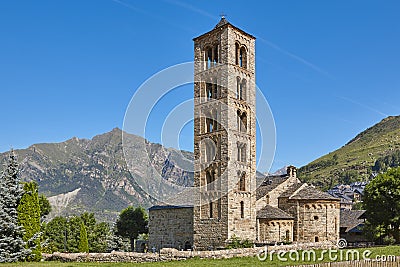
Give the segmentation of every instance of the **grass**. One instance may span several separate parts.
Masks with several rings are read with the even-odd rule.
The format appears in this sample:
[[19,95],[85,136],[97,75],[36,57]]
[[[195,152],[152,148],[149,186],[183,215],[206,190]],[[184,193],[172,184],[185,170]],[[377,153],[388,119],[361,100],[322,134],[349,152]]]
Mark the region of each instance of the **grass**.
[[[0,267],[44,267],[48,266],[55,267],[95,267],[99,266],[104,267],[129,267],[133,266],[150,267],[171,267],[190,266],[196,267],[205,266],[209,267],[218,266],[224,267],[233,266],[242,266],[246,267],[259,266],[270,266],[274,267],[303,264],[312,264],[313,262],[307,260],[305,261],[279,261],[276,255],[271,262],[268,258],[266,261],[261,261],[256,257],[249,257],[226,259],[190,259],[182,261],[161,262],[149,263],[74,263],[51,262],[29,263],[6,263],[0,264]],[[368,248],[372,253],[369,258],[373,259],[378,255],[393,255],[400,256],[400,246],[390,246],[386,247],[382,247]],[[323,260],[316,263],[326,262],[330,261],[327,254],[324,254]],[[315,251],[318,259],[321,256],[322,250]],[[368,249],[356,249],[361,253]],[[349,250],[343,250],[343,256],[345,253]]]

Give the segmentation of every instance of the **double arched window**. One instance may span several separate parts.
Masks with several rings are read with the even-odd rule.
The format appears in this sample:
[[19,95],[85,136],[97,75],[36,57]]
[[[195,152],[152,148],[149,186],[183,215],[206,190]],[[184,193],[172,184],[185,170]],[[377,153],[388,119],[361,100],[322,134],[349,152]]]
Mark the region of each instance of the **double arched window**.
[[219,118],[218,117],[218,113],[216,109],[214,109],[210,111],[205,113],[205,133],[211,133],[216,131],[220,129],[220,126],[218,122]]
[[205,65],[206,69],[209,69],[215,66],[220,62],[219,59],[219,46],[218,44],[214,44],[214,45],[207,46],[204,50],[205,59],[204,57]]
[[215,175],[215,171],[213,170],[208,170],[210,171],[206,171],[206,179],[207,189],[208,191],[213,190],[214,190]]
[[235,64],[239,66],[240,67],[247,69],[247,50],[246,46],[242,45],[237,42],[235,44]]
[[218,84],[217,79],[213,79],[213,81],[206,82],[205,91],[205,95],[207,99],[207,100],[214,99],[218,99],[220,96],[220,87]]

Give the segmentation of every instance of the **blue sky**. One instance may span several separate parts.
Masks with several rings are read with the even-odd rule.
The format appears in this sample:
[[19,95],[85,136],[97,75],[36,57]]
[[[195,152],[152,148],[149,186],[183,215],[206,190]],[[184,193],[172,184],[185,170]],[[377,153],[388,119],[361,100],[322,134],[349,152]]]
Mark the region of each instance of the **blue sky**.
[[[400,2],[396,1],[236,1],[185,1],[181,0],[149,1],[117,0],[4,1],[0,2],[0,112],[1,116],[0,151],[16,148],[24,148],[34,143],[63,141],[72,137],[89,138],[122,126],[125,111],[134,92],[150,76],[168,66],[193,60],[193,38],[213,28],[219,20],[219,14],[224,13],[231,23],[256,36],[256,79],[271,107],[275,119],[277,134],[276,158],[273,169],[289,164],[301,166],[343,145],[358,133],[389,115],[400,115],[400,18]],[[187,126],[181,141],[181,148],[191,149],[191,130]],[[192,87],[187,87],[186,97],[191,95]],[[156,134],[151,141],[158,141]]]

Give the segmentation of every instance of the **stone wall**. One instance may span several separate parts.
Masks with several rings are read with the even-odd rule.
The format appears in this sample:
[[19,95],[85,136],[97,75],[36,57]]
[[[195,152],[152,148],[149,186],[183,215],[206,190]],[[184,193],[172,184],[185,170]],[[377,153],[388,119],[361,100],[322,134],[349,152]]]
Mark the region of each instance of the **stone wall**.
[[289,242],[293,242],[293,220],[277,220],[259,219],[259,224],[258,222],[259,230],[258,228],[259,234],[259,242],[264,243],[284,242],[283,241]]
[[339,238],[340,208],[339,201],[317,200],[291,200],[287,198],[279,198],[279,208],[286,211],[294,217],[294,240],[301,242],[312,242],[331,241],[336,242]]
[[335,244],[331,242],[321,242],[319,243],[306,243],[287,245],[270,246],[254,248],[232,249],[209,251],[180,251],[176,249],[166,248],[162,249],[159,253],[146,253],[124,252],[98,253],[64,253],[42,254],[44,260],[47,261],[74,262],[154,262],[163,261],[184,260],[192,258],[207,259],[222,259],[238,257],[251,257],[264,252],[265,251],[282,251],[297,250],[320,249],[324,249],[335,248]]
[[158,250],[163,247],[182,249],[191,249],[193,245],[193,207],[157,207],[158,206],[149,209],[149,251],[154,247]]

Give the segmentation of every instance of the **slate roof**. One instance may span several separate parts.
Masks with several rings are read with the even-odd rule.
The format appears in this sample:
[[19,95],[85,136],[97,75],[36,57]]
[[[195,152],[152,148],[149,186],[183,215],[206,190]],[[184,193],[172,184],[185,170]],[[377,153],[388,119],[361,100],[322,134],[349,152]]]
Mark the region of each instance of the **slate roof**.
[[337,198],[325,192],[323,192],[316,188],[305,183],[298,183],[291,186],[284,192],[279,196],[283,198],[286,197],[291,199],[295,199],[302,200],[300,199],[309,200],[335,200],[339,201],[339,198]]
[[363,218],[365,218],[365,210],[341,210],[340,213],[340,227],[342,228],[346,228],[345,232],[359,231],[356,227],[365,223],[364,222]]
[[335,200],[339,201],[341,199],[337,198],[336,198],[325,192],[323,192],[311,186],[308,185],[298,191],[293,195],[289,198],[294,199],[300,199],[319,200]]
[[185,206],[181,206],[167,205],[157,205],[153,206],[148,209],[149,211],[152,210],[170,209],[175,209],[188,208],[192,208],[194,207],[189,205]]
[[289,214],[282,210],[278,208],[270,206],[271,205],[267,205],[258,211],[257,212],[257,218],[260,219],[293,219],[293,217]]
[[291,185],[287,190],[282,193],[279,197],[288,197],[292,196],[295,192],[297,190],[302,186],[305,184],[303,183],[298,183]]
[[278,186],[289,178],[289,176],[285,175],[280,175],[276,176],[267,176],[258,188],[257,187],[256,194],[256,198],[257,200],[263,197]]

